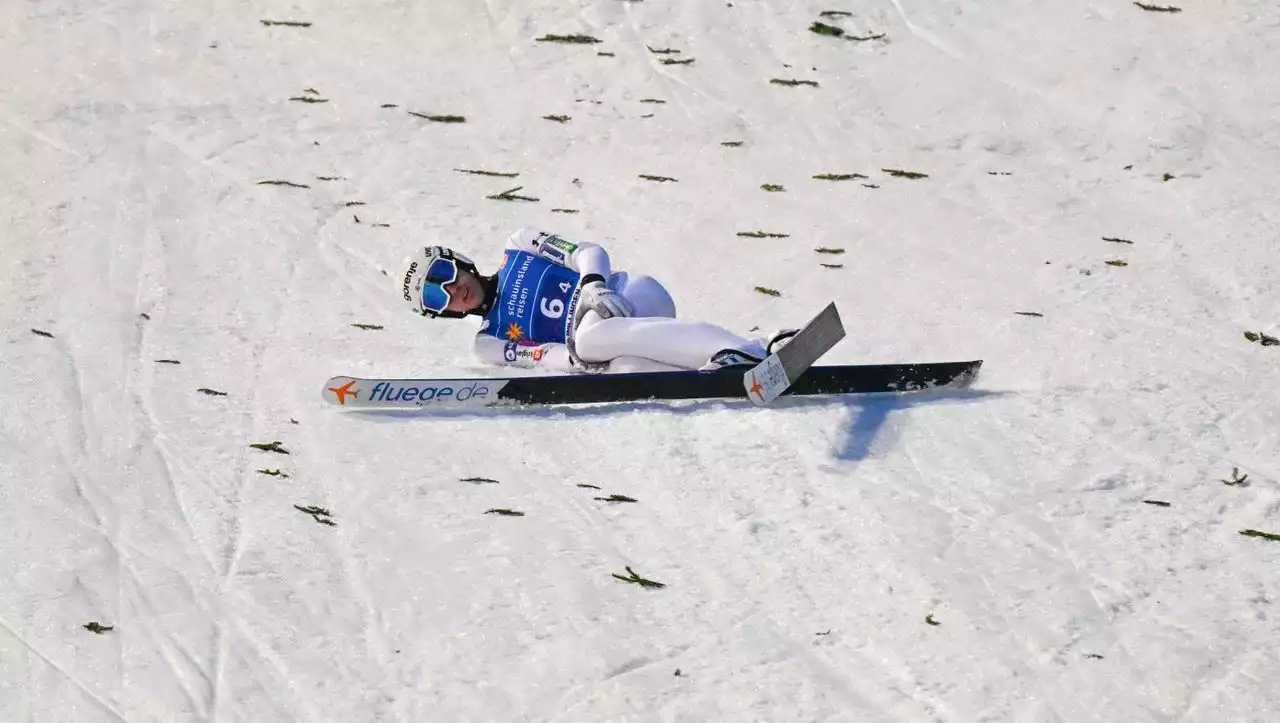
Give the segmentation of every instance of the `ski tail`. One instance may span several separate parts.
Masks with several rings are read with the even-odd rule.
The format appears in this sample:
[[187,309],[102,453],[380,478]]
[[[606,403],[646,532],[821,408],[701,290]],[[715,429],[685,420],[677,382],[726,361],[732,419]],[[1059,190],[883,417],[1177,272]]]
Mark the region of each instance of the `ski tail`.
[[824,354],[845,337],[845,331],[836,306],[832,301],[787,343],[763,361],[744,374],[743,385],[749,399],[758,406],[767,405],[785,392]]

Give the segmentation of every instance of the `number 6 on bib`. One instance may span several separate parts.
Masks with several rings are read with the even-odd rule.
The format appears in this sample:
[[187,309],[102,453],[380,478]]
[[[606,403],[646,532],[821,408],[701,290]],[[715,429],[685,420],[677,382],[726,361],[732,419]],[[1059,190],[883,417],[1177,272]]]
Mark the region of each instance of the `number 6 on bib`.
[[549,303],[547,298],[544,297],[540,303],[540,310],[543,315],[552,319],[558,319],[564,314],[564,304],[562,300],[558,299],[551,299]]

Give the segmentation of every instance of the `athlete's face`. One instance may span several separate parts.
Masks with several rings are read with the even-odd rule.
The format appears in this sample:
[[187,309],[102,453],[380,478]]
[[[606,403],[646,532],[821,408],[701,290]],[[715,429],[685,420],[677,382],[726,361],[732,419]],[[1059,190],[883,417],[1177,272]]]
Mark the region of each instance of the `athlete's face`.
[[446,291],[450,292],[451,298],[445,310],[463,313],[469,312],[477,308],[483,303],[484,295],[480,281],[471,273],[465,269],[458,268],[458,279],[445,286]]

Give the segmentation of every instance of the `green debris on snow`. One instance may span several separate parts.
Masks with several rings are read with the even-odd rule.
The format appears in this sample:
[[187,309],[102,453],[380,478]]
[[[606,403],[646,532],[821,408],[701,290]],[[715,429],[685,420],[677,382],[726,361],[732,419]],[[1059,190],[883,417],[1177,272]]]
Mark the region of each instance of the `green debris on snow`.
[[841,37],[846,33],[843,29],[820,22],[814,21],[808,29],[817,34],[835,37]]
[[772,84],[780,85],[786,87],[797,87],[803,85],[811,86],[815,88],[819,87],[818,81],[790,79],[782,79],[774,78],[769,81]]
[[324,508],[316,506],[303,506],[295,504],[292,506],[299,511],[311,516],[315,522],[328,526],[337,526],[337,523],[332,520],[330,511]]
[[1280,345],[1280,340],[1265,333],[1259,332],[1244,331],[1244,336],[1248,341],[1258,343],[1263,346],[1275,346]]
[[410,115],[420,118],[439,123],[466,123],[466,116],[452,115],[444,115],[426,114],[413,111],[405,111]]
[[537,202],[541,199],[520,195],[516,195],[515,192],[521,190],[524,186],[520,186],[506,190],[494,195],[486,196],[486,198],[492,200]]
[[613,577],[622,581],[635,584],[645,588],[659,589],[667,586],[663,583],[647,579],[640,576],[636,573],[629,566],[624,568],[628,575],[624,576],[617,573],[612,573]]
[[273,179],[269,179],[265,180],[260,180],[256,182],[256,185],[272,185],[303,189],[309,189],[311,186],[304,184],[300,184],[285,180]]
[[552,42],[566,44],[597,44],[603,41],[588,35],[582,34],[561,35],[549,34],[542,37],[536,38],[536,42]]
[[491,177],[497,177],[514,178],[520,175],[518,172],[496,172],[484,170],[460,169],[452,169],[457,172],[474,175],[477,175]]
[[1228,486],[1248,486],[1247,479],[1248,481],[1249,474],[1241,475],[1240,476],[1238,467],[1233,467],[1230,480],[1224,479],[1219,481]]

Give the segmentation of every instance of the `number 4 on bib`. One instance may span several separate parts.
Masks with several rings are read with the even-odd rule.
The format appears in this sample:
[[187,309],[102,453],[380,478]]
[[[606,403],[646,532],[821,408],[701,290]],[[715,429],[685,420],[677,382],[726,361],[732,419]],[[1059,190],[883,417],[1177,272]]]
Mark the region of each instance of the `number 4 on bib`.
[[743,383],[749,399],[758,406],[767,405],[784,392],[822,356],[846,335],[835,303],[831,303],[809,322],[784,346],[744,374]]

